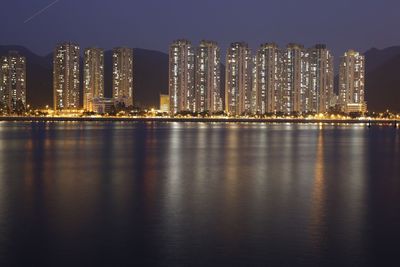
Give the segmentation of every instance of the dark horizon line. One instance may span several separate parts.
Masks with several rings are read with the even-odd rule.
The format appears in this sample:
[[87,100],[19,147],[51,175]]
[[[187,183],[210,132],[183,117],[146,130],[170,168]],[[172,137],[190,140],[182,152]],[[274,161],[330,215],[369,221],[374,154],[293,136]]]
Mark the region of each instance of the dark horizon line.
[[[136,47],[128,45],[121,45],[112,47],[104,48],[100,46],[95,45],[95,44],[83,47],[78,42],[72,41],[60,41],[55,44],[53,50],[44,54],[39,53],[31,48],[30,46],[22,44],[0,44],[0,46],[4,47],[13,46],[23,48],[28,50],[34,54],[41,57],[46,57],[52,55],[57,45],[65,43],[71,43],[75,44],[79,46],[81,51],[87,48],[97,48],[101,49],[105,52],[112,51],[114,48],[123,47],[134,49],[139,49],[144,50],[161,53],[168,55],[168,51],[162,51],[160,50],[141,47]],[[400,44],[396,45],[391,45],[386,47],[380,48],[374,46],[370,48],[363,52],[360,51],[362,54],[366,54],[368,52],[372,50],[376,50],[381,51],[389,49],[396,48],[400,47]],[[271,41],[272,42],[264,42],[258,45],[257,48],[262,45],[266,43],[276,43],[279,48],[283,48],[287,46],[286,45],[294,43],[295,44],[303,45],[302,43],[296,42],[290,42],[283,46],[275,42]],[[312,47],[316,45],[323,44],[327,46],[328,50],[333,50],[325,43],[320,43],[315,43]],[[175,38],[171,43],[176,40],[184,39],[190,41],[190,39],[180,38]],[[236,41],[228,44],[231,44],[237,42],[244,42],[249,43],[245,41]],[[345,51],[352,49],[358,52],[358,50],[354,48],[350,48]],[[200,40],[208,40],[204,38]],[[221,47],[218,42],[216,43]],[[213,41],[215,40],[210,40]]]
[[[134,49],[145,50],[153,52],[161,53],[167,55],[169,54],[166,52],[161,51],[157,50],[144,48],[138,47],[120,46],[116,46],[112,48],[106,49],[103,48],[98,46],[85,46],[83,50],[82,48],[78,43],[72,42],[63,42],[66,43],[71,43],[79,45],[80,50],[80,54],[83,55],[83,53],[84,49],[88,48],[97,48],[101,49],[105,52],[111,52],[115,48],[124,47]],[[24,45],[14,44],[8,44],[6,45],[0,44],[0,47],[15,47],[25,49],[37,56],[41,57],[45,57],[52,56],[54,52],[55,51],[51,51],[45,54],[41,54],[36,52],[29,47]],[[61,41],[54,46],[54,50],[58,44],[63,44]],[[8,51],[13,51],[12,49]]]

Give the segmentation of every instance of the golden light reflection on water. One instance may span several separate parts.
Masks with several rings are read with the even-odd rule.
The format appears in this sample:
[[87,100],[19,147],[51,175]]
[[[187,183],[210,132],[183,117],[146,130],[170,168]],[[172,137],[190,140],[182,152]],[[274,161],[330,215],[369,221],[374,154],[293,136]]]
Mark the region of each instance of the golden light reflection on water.
[[157,161],[158,156],[163,156],[156,154],[157,138],[155,135],[155,129],[152,127],[155,125],[149,125],[148,130],[149,128],[149,133],[146,139],[145,151],[144,156],[144,173],[143,177],[144,183],[144,189],[146,200],[147,210],[150,210],[153,205],[154,201],[156,201],[157,175],[156,171]]
[[[166,224],[169,227],[177,227],[179,223],[175,220],[179,217],[174,213],[181,212],[183,199],[182,190],[183,176],[182,178],[183,155],[181,149],[183,140],[182,131],[178,124],[174,123],[169,135],[168,146],[168,160],[167,164],[168,168],[167,180],[165,180],[164,190],[166,191],[165,208],[165,217],[169,218],[171,221]],[[176,229],[168,229],[173,231]]]
[[222,215],[218,218],[222,221],[218,224],[222,226],[220,230],[226,242],[230,242],[239,239],[239,232],[236,226],[240,223],[240,210],[237,203],[240,202],[240,174],[241,172],[239,168],[242,155],[238,155],[239,149],[238,151],[239,142],[243,142],[243,137],[240,137],[238,128],[232,125],[229,125],[229,132],[227,133],[226,140],[224,144],[224,169],[225,171],[223,184],[224,188],[224,194],[222,200],[223,202],[221,206],[222,210]]
[[[48,196],[52,194],[52,188],[55,184],[54,177],[54,156],[52,152],[54,152],[54,144],[47,134],[47,131],[42,132],[37,130],[36,126],[32,126],[32,128],[26,128],[29,138],[26,138],[23,143],[24,151],[22,155],[21,164],[22,171],[21,176],[23,180],[24,187],[23,188],[24,192],[23,197],[24,205],[27,211],[34,212],[35,206],[43,201],[45,201]],[[37,194],[36,187],[40,184],[43,189],[40,194]]]
[[320,125],[317,139],[316,156],[314,171],[314,179],[312,195],[311,212],[311,239],[314,244],[314,248],[319,248],[323,241],[323,230],[325,222],[324,220],[325,206],[325,179],[324,150],[324,135],[323,130],[321,125]]
[[[204,125],[198,130],[196,136],[197,138],[193,140],[195,147],[194,152],[193,150],[194,157],[193,161],[196,162],[196,167],[194,170],[194,184],[196,195],[202,195],[206,194],[207,186],[207,180],[213,178],[209,176],[207,162],[209,158],[213,156],[213,152],[212,139],[209,140],[207,139],[209,131],[213,131]],[[213,135],[212,134],[211,139]]]
[[[244,140],[239,139],[239,131],[235,128],[231,128],[226,138],[224,153],[225,162],[224,167],[225,172],[224,179],[225,191],[224,199],[225,211],[228,212],[235,211],[235,203],[238,199],[238,193],[240,193],[238,190],[240,172],[239,168],[241,155],[238,154],[238,150],[239,142]],[[231,216],[234,214],[230,214],[227,216]]]
[[399,124],[396,131],[395,150],[395,154],[398,155],[399,155],[400,151],[399,152],[400,148],[400,126]]
[[[6,202],[7,196],[6,183],[6,179],[2,178],[5,172],[3,164],[0,164],[0,239],[1,241],[4,237],[3,238],[5,228],[3,225],[5,222],[6,216],[7,218],[6,207],[7,203]],[[4,123],[0,122],[0,162],[5,162],[5,155],[4,150],[6,145],[4,140],[3,139],[3,135],[4,131],[3,127],[2,127]]]

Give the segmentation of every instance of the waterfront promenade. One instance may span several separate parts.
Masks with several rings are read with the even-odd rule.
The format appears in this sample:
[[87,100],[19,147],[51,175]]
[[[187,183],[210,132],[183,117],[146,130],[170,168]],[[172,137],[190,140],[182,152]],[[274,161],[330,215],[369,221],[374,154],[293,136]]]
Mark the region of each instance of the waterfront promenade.
[[371,125],[384,124],[399,127],[400,123],[400,119],[371,119],[367,118],[353,119],[335,119],[329,118],[325,119],[311,118],[232,118],[212,117],[206,118],[198,117],[65,117],[57,116],[53,117],[17,116],[9,116],[5,117],[0,117],[0,121],[14,121],[51,122],[68,121],[83,122],[87,121],[98,122],[110,121],[121,122],[200,122],[205,123],[209,122],[214,123],[302,123],[300,124],[310,123],[345,124],[364,124]]

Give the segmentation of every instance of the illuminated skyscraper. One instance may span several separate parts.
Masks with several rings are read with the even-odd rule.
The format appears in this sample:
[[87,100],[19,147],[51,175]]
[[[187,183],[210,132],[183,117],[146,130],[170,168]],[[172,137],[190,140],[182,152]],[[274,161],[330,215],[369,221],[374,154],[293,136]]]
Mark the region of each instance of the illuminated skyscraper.
[[320,113],[327,112],[332,105],[334,81],[334,74],[333,57],[330,52],[326,47],[326,45],[320,44],[306,51],[306,58],[302,59],[308,63],[307,69],[302,72],[306,77],[308,84],[302,87],[302,112],[315,112]]
[[18,52],[10,51],[8,55],[1,58],[0,73],[0,109],[12,111],[18,111],[26,107],[26,61],[25,57],[19,55]]
[[282,61],[281,52],[275,43],[267,43],[262,45],[257,52],[255,66],[255,74],[253,80],[257,95],[256,99],[257,105],[257,112],[262,114],[275,112],[280,110],[281,102],[282,73]]
[[260,96],[262,94],[259,94],[258,87],[257,83],[259,75],[257,65],[258,56],[257,54],[252,56],[252,62],[251,75],[252,99],[251,101],[252,105],[252,114],[261,114],[259,102]]
[[79,72],[79,61],[80,57],[79,52],[80,50],[78,45],[71,43],[64,43],[57,46],[54,52],[53,65],[53,82],[54,104],[54,109],[57,110],[70,109],[74,109],[79,108]]
[[358,52],[352,50],[348,50],[341,59],[339,74],[339,101],[344,112],[358,111],[362,112],[366,111],[365,92],[365,57]]
[[[187,40],[181,39],[182,40],[177,40],[172,43],[169,50],[169,85],[170,107],[170,113],[175,114],[184,111],[194,111],[196,105],[195,102],[195,54],[191,42]],[[203,95],[204,99],[207,96]],[[204,108],[206,99],[204,101]]]
[[104,53],[102,49],[96,48],[88,48],[85,50],[84,67],[84,102],[84,109],[88,111],[93,111],[93,100],[96,98],[100,98],[104,97]]
[[[312,59],[311,58],[313,54],[311,49],[305,49],[302,54],[301,65],[301,110],[303,113],[310,112],[316,112],[316,108],[313,106],[316,102],[316,98],[315,91],[311,89],[312,85],[316,83],[316,76],[314,75],[316,72],[316,67],[311,68]],[[313,83],[310,83],[312,79]]]
[[226,64],[226,74],[225,97],[225,108],[226,112],[232,115],[241,115],[244,113],[251,113],[252,105],[252,83],[251,85],[252,77],[252,62],[251,51],[246,43],[242,42],[237,42],[231,44],[227,51]]
[[281,111],[285,113],[297,112],[301,112],[301,85],[302,71],[301,73],[302,58],[304,51],[304,46],[297,44],[289,44],[283,54],[283,81],[282,85],[281,106],[280,112]]
[[196,75],[195,100],[194,110],[198,112],[202,112],[206,111],[215,112],[222,110],[221,88],[220,73],[220,50],[216,42],[209,41],[201,41],[200,45],[197,49],[196,58],[196,69],[195,67]]
[[113,97],[116,102],[123,103],[126,107],[133,106],[133,50],[129,48],[123,48],[114,48],[113,51]]

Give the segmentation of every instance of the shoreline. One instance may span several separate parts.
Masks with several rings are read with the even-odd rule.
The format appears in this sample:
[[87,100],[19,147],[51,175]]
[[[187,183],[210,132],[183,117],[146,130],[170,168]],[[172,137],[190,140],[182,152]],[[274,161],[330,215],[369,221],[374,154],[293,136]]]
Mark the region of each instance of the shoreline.
[[0,121],[5,122],[79,122],[199,122],[203,123],[207,122],[214,123],[294,123],[305,124],[309,123],[316,124],[314,123],[335,124],[366,124],[370,125],[377,124],[387,124],[399,126],[400,124],[400,120],[396,119],[313,119],[281,118],[206,118],[188,118],[156,117],[78,117],[49,117],[12,116],[8,117],[0,117]]

